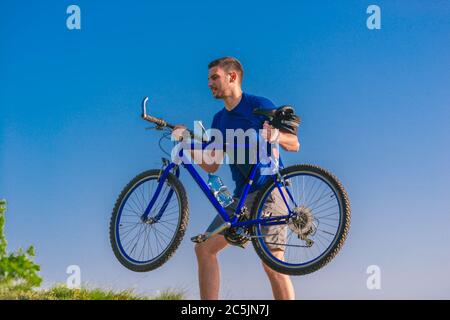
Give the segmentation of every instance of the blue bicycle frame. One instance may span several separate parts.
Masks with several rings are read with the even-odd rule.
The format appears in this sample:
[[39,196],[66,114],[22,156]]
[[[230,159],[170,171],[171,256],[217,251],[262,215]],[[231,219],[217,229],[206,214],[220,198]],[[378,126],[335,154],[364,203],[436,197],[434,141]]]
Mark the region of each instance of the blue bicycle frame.
[[[181,148],[180,153],[183,167],[186,168],[198,185],[225,222],[229,222],[231,224],[230,228],[239,227],[247,227],[256,224],[260,224],[265,226],[270,225],[286,224],[286,222],[291,216],[293,212],[289,206],[288,202],[281,188],[284,186],[287,194],[294,205],[297,205],[289,189],[281,176],[278,172],[272,175],[276,186],[279,191],[288,210],[287,215],[250,220],[238,221],[239,217],[257,170],[260,165],[259,161],[252,166],[250,173],[241,195],[240,199],[233,216],[229,217],[225,210],[218,201],[202,178],[186,156]],[[178,179],[180,173],[179,166],[175,163],[164,160],[166,165],[160,175],[157,188],[144,213],[140,219],[144,222],[150,219],[154,222],[158,221],[162,216],[173,194],[173,188],[169,191],[163,204],[156,216],[149,218],[149,215],[153,207],[171,170],[174,170],[175,175]],[[202,142],[202,148],[205,148],[208,144]],[[284,167],[280,157],[280,168]]]

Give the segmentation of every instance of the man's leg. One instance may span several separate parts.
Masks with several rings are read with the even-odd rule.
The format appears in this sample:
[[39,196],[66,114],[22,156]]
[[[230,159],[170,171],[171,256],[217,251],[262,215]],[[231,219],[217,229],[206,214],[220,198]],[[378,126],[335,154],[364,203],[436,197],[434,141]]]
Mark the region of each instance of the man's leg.
[[223,235],[217,234],[204,242],[196,244],[195,248],[198,264],[198,270],[200,293],[200,298],[203,300],[217,300],[219,296],[220,280],[220,272],[217,257],[217,253],[226,247],[228,244]]
[[[285,274],[280,273],[274,270],[269,267],[263,262],[263,266],[266,273],[270,281],[273,293],[274,299],[279,300],[291,300],[295,299],[295,294],[293,286],[289,276]],[[271,251],[274,256],[280,260],[284,260],[284,251],[275,249]]]
[[[274,299],[279,300],[291,300],[295,299],[295,294],[293,286],[289,276],[278,272],[272,269],[262,262],[265,271],[270,281],[273,293]],[[265,205],[263,213],[264,216],[270,216],[285,215],[288,213],[286,205],[278,190],[276,188],[267,199]],[[284,244],[286,243],[286,225],[282,226],[277,226],[263,227],[263,234],[267,235],[266,242]],[[284,250],[279,248],[271,248],[271,252],[273,256],[282,261],[284,261]],[[286,192],[284,197],[288,198]]]

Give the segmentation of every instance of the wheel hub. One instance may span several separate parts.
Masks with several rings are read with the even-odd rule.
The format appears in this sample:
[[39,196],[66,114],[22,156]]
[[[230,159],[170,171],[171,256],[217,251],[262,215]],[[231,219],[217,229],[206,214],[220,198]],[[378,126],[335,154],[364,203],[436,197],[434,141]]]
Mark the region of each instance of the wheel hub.
[[142,217],[141,218],[142,223],[146,224],[151,225],[157,222],[157,220],[152,217],[147,217],[149,218],[145,219]]
[[309,235],[314,233],[316,228],[314,222],[314,217],[310,208],[306,206],[302,205],[294,208],[293,213],[294,213],[289,222],[288,225],[291,230],[299,236],[299,238],[304,239]]

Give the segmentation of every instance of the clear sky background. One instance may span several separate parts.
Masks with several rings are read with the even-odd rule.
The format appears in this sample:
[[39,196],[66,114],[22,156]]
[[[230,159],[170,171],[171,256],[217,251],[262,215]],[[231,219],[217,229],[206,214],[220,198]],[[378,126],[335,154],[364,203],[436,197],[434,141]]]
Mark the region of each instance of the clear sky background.
[[[215,215],[213,208],[185,171],[180,176],[189,193],[190,223],[185,239],[173,258],[161,268],[144,274],[133,273],[121,266],[115,258],[109,245],[108,226],[113,205],[122,188],[138,173],[151,168],[159,168],[162,153],[157,146],[158,132],[143,130],[148,125],[140,119],[140,103],[143,96],[150,96],[150,111],[171,122],[192,125],[194,120],[203,120],[208,127],[222,103],[213,99],[207,87],[207,63],[224,55],[237,56],[245,67],[244,91],[267,97],[277,104],[293,104],[303,120],[299,133],[301,152],[284,154],[285,164],[312,163],[328,168],[341,179],[349,194],[352,207],[352,223],[348,239],[340,254],[326,267],[308,276],[292,278],[298,299],[323,298],[389,299],[394,298],[450,298],[450,164],[450,0],[421,1],[215,1],[55,1],[0,1],[0,197],[8,200],[6,233],[10,251],[31,244],[35,246],[45,286],[67,281],[66,267],[80,265],[83,283],[110,288],[134,288],[139,292],[151,294],[167,288],[184,288],[190,298],[198,299],[196,259],[190,237],[203,231]],[[221,253],[222,279],[221,297],[225,299],[268,299],[272,297],[269,282],[253,249],[250,245],[246,250],[233,247]],[[371,3],[381,6],[381,31],[366,28],[367,8]],[[81,30],[68,30],[66,9],[71,3],[81,7]],[[366,268],[377,264],[381,270],[381,290],[368,290]],[[228,167],[218,171],[227,184],[231,183]]]

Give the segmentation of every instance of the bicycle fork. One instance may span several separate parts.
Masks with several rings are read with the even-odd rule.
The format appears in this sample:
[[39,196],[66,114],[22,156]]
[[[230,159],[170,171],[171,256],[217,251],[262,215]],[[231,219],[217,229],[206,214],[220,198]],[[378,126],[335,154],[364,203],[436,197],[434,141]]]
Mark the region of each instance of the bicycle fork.
[[180,171],[178,165],[169,162],[169,160],[165,158],[162,158],[162,167],[159,174],[158,179],[158,185],[156,190],[153,196],[144,212],[144,213],[141,217],[141,222],[148,224],[152,224],[158,222],[162,216],[168,205],[173,195],[174,191],[171,187],[161,207],[156,215],[152,217],[149,217],[151,211],[157,199],[160,194],[164,184],[171,170],[173,169],[176,177],[179,178]]

